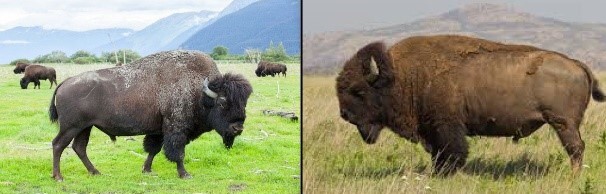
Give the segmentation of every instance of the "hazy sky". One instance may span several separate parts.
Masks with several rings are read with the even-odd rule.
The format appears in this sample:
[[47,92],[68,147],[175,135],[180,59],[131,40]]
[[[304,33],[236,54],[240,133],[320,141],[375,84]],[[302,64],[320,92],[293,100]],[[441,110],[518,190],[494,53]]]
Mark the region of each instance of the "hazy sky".
[[404,23],[429,16],[437,15],[470,3],[496,3],[511,6],[520,11],[527,12],[537,15],[549,17],[564,21],[577,22],[606,23],[606,1],[602,0],[585,0],[581,1],[563,0],[511,0],[507,1],[491,0],[380,0],[303,0],[303,29],[304,33],[311,33],[327,31],[350,30],[356,30],[369,29]]
[[18,26],[41,26],[47,29],[63,29],[80,31],[103,28],[111,28],[115,27],[128,28],[139,30],[159,19],[175,13],[206,10],[216,11],[220,11],[229,4],[232,0],[102,0],[4,0],[0,0],[0,31],[12,28]]

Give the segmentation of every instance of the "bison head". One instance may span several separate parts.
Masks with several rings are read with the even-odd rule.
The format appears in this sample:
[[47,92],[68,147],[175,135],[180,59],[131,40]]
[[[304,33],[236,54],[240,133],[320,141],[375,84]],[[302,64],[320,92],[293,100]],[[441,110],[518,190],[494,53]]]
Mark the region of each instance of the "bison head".
[[393,77],[391,69],[390,60],[383,43],[372,43],[361,49],[349,60],[345,64],[343,69],[337,78],[336,86],[339,103],[341,117],[345,120],[356,126],[362,138],[365,142],[370,144],[375,143],[381,130],[384,126],[385,118],[383,106],[385,98],[387,94],[386,89],[392,85],[393,81]]
[[27,64],[19,62],[19,64],[18,62],[15,66],[15,69],[12,71],[16,74],[19,74],[24,72],[26,67],[30,65],[28,64]]
[[204,106],[209,110],[207,123],[221,135],[224,144],[228,149],[232,147],[235,138],[243,132],[243,125],[246,118],[245,110],[248,98],[252,92],[252,88],[248,81],[243,76],[230,74],[228,73],[209,82],[206,78],[203,83],[203,90],[205,94],[204,101]]
[[22,78],[20,81],[20,85],[22,89],[27,89],[29,83],[29,79],[25,78]]

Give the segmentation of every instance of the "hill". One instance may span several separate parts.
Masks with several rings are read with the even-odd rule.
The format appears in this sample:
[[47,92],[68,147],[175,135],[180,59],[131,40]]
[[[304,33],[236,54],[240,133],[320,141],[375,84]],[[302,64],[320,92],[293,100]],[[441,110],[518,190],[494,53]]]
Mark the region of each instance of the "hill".
[[288,54],[296,54],[300,53],[300,31],[301,27],[300,20],[300,13],[301,0],[261,0],[230,14],[224,16],[208,26],[198,31],[181,45],[182,48],[200,50],[206,52],[210,52],[215,47],[220,45],[228,47],[230,53],[241,54],[248,48],[266,49],[272,41],[275,43],[282,42]]
[[58,49],[69,55],[78,50],[91,50],[101,45],[109,43],[108,34],[116,38],[126,36],[134,32],[130,29],[115,28],[92,30],[80,32],[76,31],[44,29],[41,27],[16,27],[4,31],[0,31],[0,64],[8,63],[12,60],[19,58],[25,58],[32,59],[40,55],[46,54]]
[[368,43],[381,40],[390,44],[410,36],[438,34],[462,34],[507,43],[526,44],[563,53],[586,63],[594,69],[606,69],[606,45],[602,43],[606,40],[606,24],[571,23],[518,11],[515,8],[499,5],[481,3],[483,4],[470,4],[439,15],[425,18],[408,23],[376,29],[360,31],[334,32],[328,32],[304,35],[303,51],[304,70],[306,74],[333,74],[341,68],[344,61],[360,48]]

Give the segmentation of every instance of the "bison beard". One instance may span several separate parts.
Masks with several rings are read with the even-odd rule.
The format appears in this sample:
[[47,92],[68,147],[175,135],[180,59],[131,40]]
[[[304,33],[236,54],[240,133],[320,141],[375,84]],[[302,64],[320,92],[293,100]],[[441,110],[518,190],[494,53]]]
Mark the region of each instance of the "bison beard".
[[427,152],[431,154],[436,174],[450,174],[463,166],[468,155],[468,144],[464,136],[476,136],[511,137],[515,140],[528,136],[546,123],[555,128],[561,142],[570,157],[573,174],[577,175],[581,168],[584,149],[584,143],[580,136],[579,128],[583,115],[591,96],[598,101],[604,101],[604,93],[599,89],[597,81],[586,65],[562,54],[529,46],[517,45],[507,45],[480,39],[451,35],[412,37],[405,39],[388,49],[380,42],[372,43],[362,48],[350,59],[346,62],[338,77],[336,86],[342,118],[356,126],[363,140],[370,144],[375,143],[383,125],[397,134],[413,142],[421,142]]
[[[183,163],[186,145],[204,133],[214,130],[221,135],[226,148],[231,148],[236,137],[242,133],[247,101],[252,91],[250,83],[242,76],[228,73],[221,75],[212,59],[206,55],[195,51],[169,51],[147,56],[126,66],[117,67],[88,72],[67,79],[58,86],[51,100],[49,111],[51,121],[59,123],[60,131],[53,140],[53,178],[59,181],[63,180],[59,165],[62,152],[73,139],[73,149],[91,174],[99,174],[99,172],[88,159],[86,149],[92,125],[111,137],[120,136],[146,135],[143,142],[144,150],[149,154],[143,166],[143,172],[151,172],[152,161],[162,148],[167,159],[177,164],[178,175],[182,178],[191,178],[190,174],[186,171]],[[155,77],[162,74],[161,78]]]

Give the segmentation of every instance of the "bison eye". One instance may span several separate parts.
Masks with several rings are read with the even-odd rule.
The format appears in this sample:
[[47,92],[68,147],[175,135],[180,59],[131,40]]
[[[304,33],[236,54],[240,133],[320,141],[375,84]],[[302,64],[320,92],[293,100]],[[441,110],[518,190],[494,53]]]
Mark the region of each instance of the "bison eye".
[[363,99],[363,97],[365,93],[364,91],[355,91],[357,92],[353,92],[350,94],[356,98],[361,99]]

